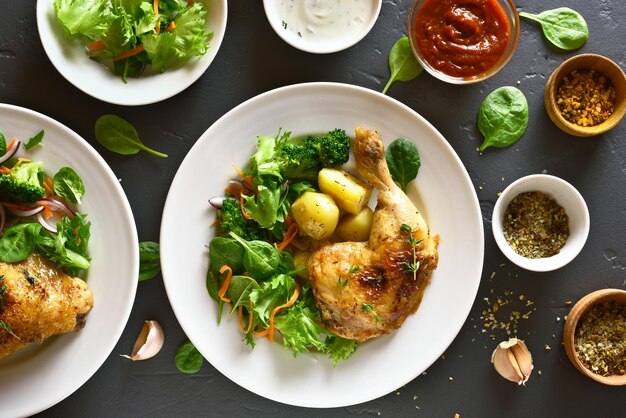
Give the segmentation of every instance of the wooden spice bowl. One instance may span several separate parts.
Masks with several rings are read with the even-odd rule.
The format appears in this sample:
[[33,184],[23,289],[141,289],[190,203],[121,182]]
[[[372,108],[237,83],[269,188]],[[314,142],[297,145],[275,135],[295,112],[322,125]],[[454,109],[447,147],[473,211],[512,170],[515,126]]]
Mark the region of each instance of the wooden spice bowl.
[[[582,54],[570,58],[564,62],[552,73],[547,82],[544,94],[544,104],[550,118],[560,129],[569,134],[580,137],[588,137],[598,135],[609,131],[619,123],[626,113],[626,75],[619,65],[610,59],[601,55],[593,54]],[[575,70],[594,70],[610,79],[616,92],[614,111],[608,119],[598,125],[585,127],[570,122],[563,117],[556,101],[557,92],[563,78]]]
[[593,372],[584,366],[576,354],[575,343],[575,332],[581,318],[590,308],[599,303],[614,301],[626,304],[626,291],[619,289],[603,289],[591,293],[585,296],[578,301],[571,310],[567,317],[564,328],[563,337],[563,341],[566,352],[573,365],[582,373],[586,376],[598,382],[608,385],[617,386],[626,385],[626,375],[622,375],[602,376]]

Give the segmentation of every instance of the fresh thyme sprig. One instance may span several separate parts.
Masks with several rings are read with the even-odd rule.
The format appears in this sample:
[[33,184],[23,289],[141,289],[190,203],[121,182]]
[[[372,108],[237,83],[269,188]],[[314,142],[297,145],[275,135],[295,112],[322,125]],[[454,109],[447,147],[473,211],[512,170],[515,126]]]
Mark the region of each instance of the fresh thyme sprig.
[[417,240],[413,235],[413,231],[411,227],[406,224],[401,224],[401,230],[409,235],[406,241],[410,244],[412,248],[413,258],[413,262],[408,261],[404,263],[408,271],[411,271],[413,274],[413,279],[416,280],[417,278],[417,273],[421,263],[417,259],[417,253],[416,246],[423,240]]

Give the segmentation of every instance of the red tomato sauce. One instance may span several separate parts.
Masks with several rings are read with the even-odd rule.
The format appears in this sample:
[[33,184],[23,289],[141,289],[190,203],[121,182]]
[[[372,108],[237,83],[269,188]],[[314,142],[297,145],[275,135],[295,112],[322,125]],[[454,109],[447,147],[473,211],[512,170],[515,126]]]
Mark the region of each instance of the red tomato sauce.
[[454,77],[471,77],[484,74],[497,65],[505,53],[511,36],[511,26],[503,9],[496,0],[426,0],[416,13],[414,24],[413,40],[423,58],[435,69]]

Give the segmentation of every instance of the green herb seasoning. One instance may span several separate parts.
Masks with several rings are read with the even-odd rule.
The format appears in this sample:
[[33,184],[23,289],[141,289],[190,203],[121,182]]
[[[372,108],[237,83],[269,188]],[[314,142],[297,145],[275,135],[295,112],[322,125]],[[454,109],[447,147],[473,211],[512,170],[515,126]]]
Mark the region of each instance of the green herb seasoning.
[[544,193],[534,191],[519,194],[508,205],[505,212],[503,222],[503,233],[507,242],[516,253],[528,258],[540,258],[549,257],[559,253],[560,249],[564,246],[570,233],[568,222],[568,217],[563,208],[553,199]]
[[604,376],[619,375],[626,375],[626,304],[615,302],[604,302],[593,306],[587,313],[583,315],[577,327],[575,335],[575,348],[578,357],[585,367],[597,374]]

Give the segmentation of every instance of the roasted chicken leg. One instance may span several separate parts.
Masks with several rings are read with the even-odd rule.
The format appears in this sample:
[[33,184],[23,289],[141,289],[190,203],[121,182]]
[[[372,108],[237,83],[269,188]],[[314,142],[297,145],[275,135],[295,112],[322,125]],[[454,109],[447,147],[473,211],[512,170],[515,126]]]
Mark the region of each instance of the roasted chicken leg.
[[323,246],[312,254],[307,264],[308,275],[323,323],[331,331],[340,336],[361,341],[388,333],[400,327],[406,318],[417,310],[431,274],[437,266],[439,236],[431,235],[425,220],[407,196],[393,181],[386,162],[383,142],[378,132],[357,128],[354,149],[357,167],[361,177],[379,190],[369,242],[342,242]]
[[93,296],[88,286],[83,280],[66,275],[45,259],[36,254],[19,263],[0,263],[0,322],[0,358],[5,357],[33,342],[40,342],[53,335],[80,330],[84,327],[87,315],[93,307]]

